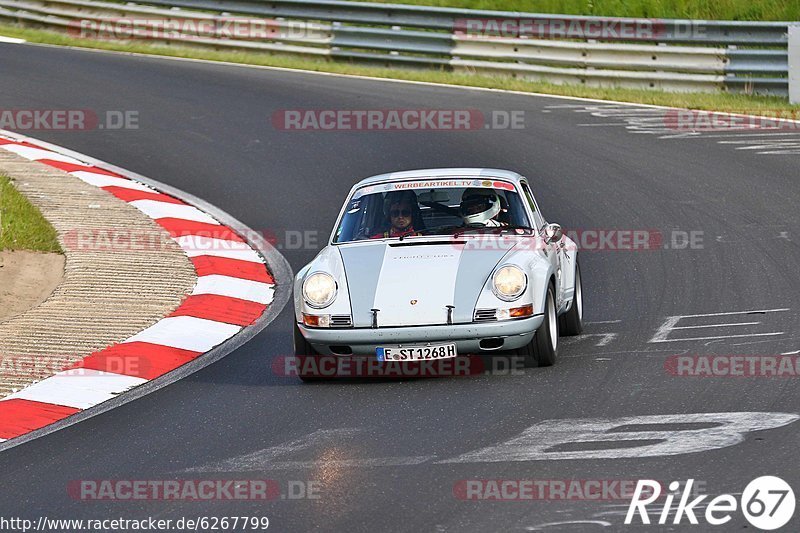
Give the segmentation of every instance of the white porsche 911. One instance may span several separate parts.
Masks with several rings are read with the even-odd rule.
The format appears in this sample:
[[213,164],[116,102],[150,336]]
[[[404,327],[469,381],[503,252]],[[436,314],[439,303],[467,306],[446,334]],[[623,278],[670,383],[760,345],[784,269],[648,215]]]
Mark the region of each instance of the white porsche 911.
[[352,188],[343,206],[327,246],[296,275],[294,287],[295,319],[294,347],[296,356],[369,356],[381,361],[413,361],[510,352],[523,357],[527,366],[551,366],[556,360],[559,335],[578,335],[582,329],[582,288],[576,247],[557,224],[546,223],[532,192],[529,180],[506,169],[452,168],[389,173],[364,179]]

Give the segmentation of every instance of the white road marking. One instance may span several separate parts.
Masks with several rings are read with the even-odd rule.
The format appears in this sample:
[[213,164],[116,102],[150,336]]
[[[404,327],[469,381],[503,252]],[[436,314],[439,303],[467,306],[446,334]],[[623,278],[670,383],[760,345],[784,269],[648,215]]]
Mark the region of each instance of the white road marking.
[[[602,347],[607,345],[613,341],[618,337],[617,333],[608,332],[604,333],[584,333],[574,337],[568,337],[561,340],[566,344],[578,341],[593,337],[599,337],[594,346],[598,347]],[[586,325],[599,325],[616,324],[621,322],[621,320],[607,320],[603,321],[593,321],[583,323]]]
[[693,318],[711,316],[726,316],[735,315],[758,314],[776,312],[783,312],[790,311],[790,308],[777,308],[775,309],[765,309],[757,310],[739,311],[727,312],[709,313],[703,314],[683,315],[679,315],[683,318]]
[[780,355],[793,355],[800,354],[800,350],[794,350],[796,351],[786,352],[785,352]]
[[119,394],[146,382],[146,379],[83,368],[63,371],[27,387],[3,399],[22,399],[82,409],[86,409],[113,398]]
[[[772,343],[775,341],[769,338],[764,338],[766,339],[751,340],[740,342],[734,342],[726,343],[726,346],[734,347],[737,346],[749,346],[757,344]],[[706,346],[711,346],[721,341],[710,341],[704,344]]]
[[[761,121],[741,124],[724,124],[716,128],[710,119],[706,128],[704,124],[697,124],[698,128],[684,127],[670,123],[669,111],[684,111],[679,109],[654,106],[645,108],[622,104],[611,103],[605,104],[598,103],[581,106],[576,105],[553,106],[554,109],[562,108],[571,110],[577,113],[587,113],[596,118],[617,120],[617,122],[578,123],[579,127],[623,127],[631,133],[656,135],[658,139],[709,138],[720,144],[740,144],[745,146],[736,146],[735,150],[751,150],[760,155],[793,155],[800,154],[800,145],[792,142],[797,138],[784,139],[777,136],[794,136],[799,132],[786,132],[786,125],[798,124],[797,120],[760,117]],[[754,116],[731,113],[718,113],[723,116],[750,117]],[[718,139],[741,138],[736,141],[718,141]],[[707,112],[711,116],[715,112]]]
[[663,324],[659,327],[654,336],[650,339],[649,343],[662,342],[666,340],[668,336],[670,331],[672,331],[674,327],[683,317],[679,316],[672,316],[667,318]]
[[711,336],[703,337],[692,337],[681,339],[671,339],[663,342],[691,341],[698,341],[713,340],[735,338],[749,338],[758,336],[763,337],[768,337],[784,335],[786,332],[770,332],[768,333],[740,334],[732,335]]
[[796,136],[800,135],[800,132],[786,132],[776,133],[771,131],[766,133],[737,133],[734,135],[726,135],[722,134],[712,135],[705,135],[704,138],[726,138],[737,137],[735,138],[744,137],[758,137],[765,136],[769,137],[786,136]]
[[0,43],[15,44],[22,44],[26,42],[24,39],[15,38],[3,36],[0,36]]
[[270,463],[266,468],[273,470],[306,470],[323,466],[341,468],[374,468],[400,466],[412,466],[428,462],[436,458],[436,456],[431,455],[429,456],[388,457],[368,458],[344,459],[328,459],[297,461],[278,461]]
[[604,333],[600,334],[590,334],[590,336],[596,335],[601,337],[595,345],[596,347],[600,347],[605,346],[617,338],[618,334],[616,333]]
[[767,333],[735,334],[731,335],[723,335],[699,337],[693,337],[674,339],[650,340],[649,343],[664,342],[698,341],[736,338],[747,338],[759,336],[777,336],[785,334],[785,332],[769,332]]
[[739,322],[741,323],[717,324],[710,324],[690,326],[676,326],[672,327],[673,330],[688,329],[710,328],[715,327],[726,327],[737,326],[756,325],[762,322]]
[[524,529],[528,531],[540,531],[552,527],[558,527],[568,525],[598,525],[603,527],[607,527],[613,525],[609,522],[600,520],[573,520],[575,521],[552,522],[541,524],[534,526],[528,526]]
[[[783,143],[777,142],[775,143],[764,144],[758,145],[738,146],[734,149],[739,150],[762,150],[778,148],[800,148],[800,143],[795,142],[791,143]],[[728,142],[728,144],[745,144],[743,143],[737,143],[733,141]]]
[[338,440],[350,438],[360,434],[364,431],[359,428],[335,428],[331,429],[319,429],[302,437],[238,457],[226,460],[218,465],[222,467],[247,470],[268,467],[275,459],[321,446],[331,445],[331,440]]
[[122,342],[127,343],[140,341],[204,353],[236,334],[241,330],[239,326],[187,316],[178,316],[165,318],[146,329]]
[[617,338],[618,334],[616,333],[590,333],[588,334],[581,334],[577,336],[570,338],[563,339],[563,342],[568,343],[585,339],[593,337],[600,337],[594,345],[594,346],[599,347],[605,346]]
[[326,465],[349,468],[356,467],[374,467],[415,465],[432,460],[434,456],[363,458],[334,457],[314,460],[290,460],[288,456],[301,453],[307,453],[316,449],[331,449],[334,443],[361,436],[366,430],[362,428],[336,428],[317,430],[300,438],[285,442],[281,444],[219,462],[191,468],[184,472],[229,472],[258,471],[278,469],[306,469]]
[[[626,417],[615,419],[581,419],[547,420],[531,426],[515,437],[504,442],[461,455],[452,459],[441,460],[436,463],[471,463],[582,459],[614,459],[668,456],[706,451],[732,446],[743,442],[745,434],[785,426],[800,419],[800,415],[792,413],[748,412],[733,412],[729,413],[696,413]],[[669,429],[669,425],[684,425],[692,423],[713,426],[694,429]],[[557,449],[584,446],[587,449]],[[637,431],[635,426],[643,426]],[[666,429],[657,429],[660,425]],[[620,447],[614,448],[616,442]]]
[[[796,144],[798,140],[797,138],[782,138],[770,140],[770,138],[778,136],[778,134],[772,134],[766,139],[761,138],[759,139],[747,139],[743,140],[739,139],[733,140],[726,140],[718,141],[718,144],[734,145],[738,144],[743,145],[751,145],[755,142],[763,142],[764,140],[771,141],[766,146],[772,146],[770,145],[780,146],[784,144]],[[754,145],[747,148],[753,149]]]
[[[347,428],[321,429],[272,447],[187,469],[181,472],[235,472],[317,468],[325,465],[345,468],[366,467],[411,466],[431,462],[438,464],[504,462],[574,459],[610,459],[667,456],[707,451],[736,445],[743,441],[745,434],[785,426],[800,419],[800,415],[794,413],[734,412],[639,416],[610,419],[582,419],[548,420],[535,424],[510,440],[447,459],[435,461],[436,455],[348,458],[349,441],[360,439],[369,428]],[[560,450],[556,448],[570,445],[587,446],[585,450]],[[314,456],[318,459],[291,459],[292,455]],[[699,428],[687,427],[686,424],[698,424]],[[597,448],[591,450],[591,444],[598,444]],[[326,453],[320,456],[320,449]]]
[[771,309],[714,313],[670,316],[666,318],[665,322],[659,327],[654,335],[647,343],[654,343],[711,340],[733,338],[774,336],[786,334],[782,331],[741,334],[717,335],[700,337],[678,338],[668,338],[671,332],[678,330],[746,326],[762,324],[760,321],[752,322],[719,323],[715,324],[704,324],[685,326],[676,326],[682,319],[695,318],[750,315],[783,312],[789,311],[789,308]]
[[[614,356],[619,355],[636,354],[643,357],[662,358],[663,354],[668,354],[673,355],[676,353],[674,349],[654,350],[649,350],[638,349],[634,350],[619,350],[594,352],[587,354],[576,354],[572,355],[568,354],[560,354],[558,358],[569,358],[592,357],[610,355]],[[561,339],[561,342],[566,342],[566,339]]]

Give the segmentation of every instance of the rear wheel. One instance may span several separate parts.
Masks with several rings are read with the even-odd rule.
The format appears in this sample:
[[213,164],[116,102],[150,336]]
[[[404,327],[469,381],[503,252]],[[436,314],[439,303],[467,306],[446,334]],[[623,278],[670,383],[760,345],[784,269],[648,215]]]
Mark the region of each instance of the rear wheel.
[[554,295],[552,286],[548,286],[545,307],[544,320],[528,344],[516,350],[515,354],[523,357],[525,367],[550,366],[554,364],[557,355],[558,333],[558,321],[556,313]]
[[298,371],[298,377],[303,381],[310,381],[319,380],[321,377],[303,370],[307,368],[316,368],[318,365],[311,365],[303,364],[306,358],[312,358],[318,355],[312,346],[303,336],[297,324],[295,322],[294,329],[293,347]]
[[579,335],[582,331],[583,327],[582,321],[583,315],[582,282],[579,264],[576,264],[575,281],[575,288],[573,296],[572,303],[568,312],[559,318],[560,331],[562,335],[569,336]]

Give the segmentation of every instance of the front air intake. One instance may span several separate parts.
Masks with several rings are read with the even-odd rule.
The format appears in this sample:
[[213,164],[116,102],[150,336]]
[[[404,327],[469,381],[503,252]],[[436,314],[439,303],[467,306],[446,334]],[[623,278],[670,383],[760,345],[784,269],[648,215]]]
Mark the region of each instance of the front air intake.
[[331,315],[330,323],[330,327],[340,328],[345,327],[352,327],[352,320],[350,315]]
[[476,309],[474,316],[474,322],[482,322],[497,321],[497,309]]

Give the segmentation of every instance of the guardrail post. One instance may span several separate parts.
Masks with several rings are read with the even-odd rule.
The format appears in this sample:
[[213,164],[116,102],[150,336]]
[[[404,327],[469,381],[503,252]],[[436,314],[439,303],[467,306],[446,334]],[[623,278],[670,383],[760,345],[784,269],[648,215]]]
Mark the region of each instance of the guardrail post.
[[788,52],[789,84],[789,100],[791,104],[800,104],[800,24],[790,24],[788,30]]

